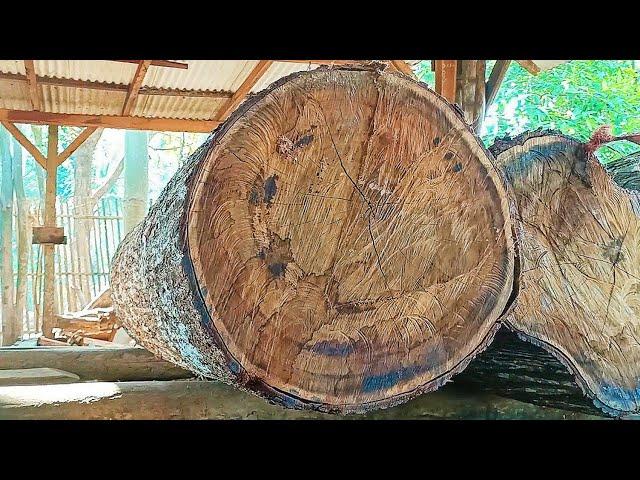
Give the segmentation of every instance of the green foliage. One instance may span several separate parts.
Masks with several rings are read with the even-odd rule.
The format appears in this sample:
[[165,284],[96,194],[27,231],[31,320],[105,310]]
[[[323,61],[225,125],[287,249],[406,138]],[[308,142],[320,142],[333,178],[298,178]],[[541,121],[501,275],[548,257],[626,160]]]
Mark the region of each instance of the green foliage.
[[[588,140],[594,131],[602,125],[612,125],[614,135],[640,132],[640,73],[632,60],[614,60],[582,61],[574,60],[534,76],[513,61],[494,102],[488,109],[481,136],[486,145],[491,145],[496,138],[507,135],[514,136],[525,131],[540,128],[557,130],[583,141]],[[607,162],[639,150],[637,145],[627,142],[616,142],[599,149],[598,154],[602,161]],[[422,62],[416,70],[418,77],[430,85],[434,85],[429,62]],[[496,61],[487,61],[487,79],[493,65]]]
[[[640,74],[634,67],[634,61],[579,61],[575,60],[533,76],[514,61],[510,67],[494,103],[487,112],[482,137],[487,145],[492,144],[495,138],[508,134],[512,136],[535,128],[555,129],[583,141],[588,140],[594,131],[602,125],[612,125],[614,135],[640,131]],[[638,146],[627,142],[617,142],[599,150],[599,157],[606,162],[638,150]]]

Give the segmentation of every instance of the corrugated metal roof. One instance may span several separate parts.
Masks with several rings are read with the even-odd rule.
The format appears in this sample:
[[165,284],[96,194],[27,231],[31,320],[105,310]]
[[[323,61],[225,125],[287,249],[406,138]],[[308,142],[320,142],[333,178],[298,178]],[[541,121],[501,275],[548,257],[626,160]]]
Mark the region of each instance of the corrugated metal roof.
[[[184,90],[209,93],[209,95],[140,95],[131,115],[149,118],[166,118],[204,120],[211,119],[227,99],[214,97],[213,91],[236,92],[256,64],[258,60],[177,60],[189,64],[187,69],[150,66],[143,82],[143,87]],[[81,86],[66,86],[38,83],[42,112],[96,115],[120,115],[125,101],[127,87],[132,80],[137,68],[135,63],[101,60],[36,60],[34,64],[37,76],[67,80],[116,84],[121,86],[120,90],[105,90],[103,85],[95,85],[103,89]],[[23,60],[0,60],[0,73],[23,76],[19,78],[0,79],[0,108],[14,110],[31,110]],[[265,88],[273,82],[294,72],[318,68],[315,64],[275,61],[251,90],[253,94]],[[544,71],[566,61],[534,60],[536,64]],[[413,65],[419,61],[406,61]]]

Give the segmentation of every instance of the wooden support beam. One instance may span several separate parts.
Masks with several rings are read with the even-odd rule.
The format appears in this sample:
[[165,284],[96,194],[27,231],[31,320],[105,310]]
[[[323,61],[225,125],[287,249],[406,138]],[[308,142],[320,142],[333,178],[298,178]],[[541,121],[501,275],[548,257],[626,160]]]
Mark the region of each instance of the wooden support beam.
[[46,159],[45,157],[34,144],[29,141],[29,140],[12,122],[4,120],[0,120],[0,122],[13,136],[34,158],[42,167],[46,169]]
[[0,122],[8,121],[16,123],[95,127],[141,130],[187,132],[196,132],[209,133],[221,123],[214,120],[191,120],[159,118],[90,115],[68,114],[0,109]]
[[596,419],[599,417],[562,410],[541,407],[492,395],[461,390],[454,385],[448,385],[437,391],[425,394],[403,405],[362,415],[340,416],[306,410],[286,409],[219,381],[119,382],[95,382],[58,385],[0,387],[0,419],[147,419],[181,419],[185,420],[226,419],[421,419]]
[[0,386],[36,385],[44,385],[77,383],[80,379],[77,375],[64,371],[51,368],[30,368],[28,369],[0,369]]
[[273,62],[270,60],[261,60],[258,63],[249,74],[242,84],[234,94],[232,98],[227,101],[216,113],[214,119],[218,121],[223,121],[228,115],[232,111],[242,102],[251,90],[266,72]]
[[185,379],[193,376],[190,372],[158,358],[143,348],[104,347],[100,348],[77,347],[65,344],[61,346],[39,347],[26,348],[22,347],[0,348],[0,365],[4,368],[20,369],[41,367],[45,366],[71,372],[79,376],[82,381],[132,381]]
[[58,165],[62,164],[72,154],[96,131],[98,127],[86,127],[74,140],[71,144],[69,144],[65,150],[58,155]]
[[139,64],[128,90],[122,112],[122,116],[129,116],[131,113],[135,104],[145,76],[151,63],[151,60],[142,60]]
[[436,91],[450,102],[455,103],[456,93],[457,60],[435,60],[435,83]]
[[[181,69],[188,69],[188,64],[186,63],[173,61],[161,60],[151,60],[150,65],[154,66]],[[142,60],[112,60],[112,61],[124,63],[132,63],[139,64]]]
[[[36,82],[40,85],[49,85],[54,86],[69,87],[126,93],[129,89],[129,84],[120,84],[105,82],[80,80],[64,78],[41,76],[36,75]],[[176,96],[194,98],[206,98],[227,99],[233,97],[233,92],[216,90],[190,90],[142,86],[139,91],[139,96]],[[6,73],[0,72],[0,80],[5,80],[21,82],[27,83],[27,76],[15,73]]]
[[24,60],[24,64],[30,99],[33,110],[40,110],[41,108],[40,100],[38,91],[35,68],[33,60]]
[[540,69],[533,61],[529,60],[516,60],[517,64],[518,63],[524,68],[532,74],[535,75],[539,74],[541,70]]
[[391,64],[395,67],[395,69],[402,73],[403,73],[412,77],[416,77],[410,65],[405,62],[404,60],[390,60]]
[[363,63],[363,60],[276,60],[279,62],[293,63],[302,64],[329,65],[350,65]]
[[497,60],[491,72],[485,88],[486,108],[490,106],[495,99],[504,78],[508,70],[511,60]]
[[[46,162],[46,177],[44,211],[44,227],[56,227],[56,198],[58,155],[58,135],[59,131],[58,126],[49,125],[48,132],[48,146]],[[49,338],[53,336],[52,330],[55,320],[55,304],[54,300],[55,282],[54,244],[43,244],[42,248],[44,252],[44,281],[43,304],[43,335]]]

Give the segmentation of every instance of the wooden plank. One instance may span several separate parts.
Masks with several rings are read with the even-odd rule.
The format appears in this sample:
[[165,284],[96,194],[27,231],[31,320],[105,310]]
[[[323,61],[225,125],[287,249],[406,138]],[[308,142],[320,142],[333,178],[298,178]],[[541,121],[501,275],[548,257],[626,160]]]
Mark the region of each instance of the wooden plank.
[[531,74],[536,75],[541,72],[540,71],[540,67],[537,66],[533,61],[529,60],[516,60],[517,64],[518,63],[524,68],[531,73]]
[[497,60],[490,74],[490,76],[486,84],[485,92],[486,104],[486,109],[492,104],[496,97],[503,80],[508,70],[511,60]]
[[194,120],[136,117],[70,114],[0,109],[0,121],[3,125],[7,122],[48,125],[82,126],[89,127],[100,127],[122,129],[161,131],[192,132],[209,133],[221,123],[215,120]]
[[595,416],[536,406],[515,400],[462,390],[453,385],[448,385],[435,392],[425,394],[403,405],[362,415],[337,416],[313,411],[288,409],[269,403],[258,397],[220,382],[210,381],[155,381],[151,382],[95,382],[60,385],[0,387],[0,418],[5,419],[177,419],[187,420],[216,419],[325,419],[329,420],[350,419],[522,419],[600,419]]
[[69,344],[60,340],[53,339],[42,336],[38,337],[37,344],[38,346],[49,347],[67,347],[70,345]]
[[122,111],[122,116],[128,116],[130,115],[137,100],[138,94],[145,76],[151,63],[151,60],[142,60],[139,64],[128,90],[124,105]]
[[435,83],[436,91],[451,103],[455,103],[456,93],[456,86],[457,64],[457,60],[435,60]]
[[36,385],[45,385],[75,383],[81,379],[76,375],[62,370],[51,368],[30,368],[28,369],[16,369],[0,370],[0,386]]
[[[105,82],[80,80],[54,77],[36,76],[36,80],[39,85],[47,85],[88,89],[126,93],[129,89],[129,84],[120,84]],[[233,92],[217,90],[192,90],[143,86],[139,89],[139,96],[174,96],[200,98],[215,98],[219,99],[230,98],[233,96]],[[0,72],[0,80],[7,80],[27,83],[27,79],[26,75]]]
[[276,60],[279,62],[293,63],[302,64],[329,65],[351,65],[365,63],[361,60]]
[[234,94],[232,98],[223,105],[215,114],[215,120],[221,121],[225,119],[231,111],[233,111],[243,100],[260,79],[266,72],[273,62],[270,60],[261,60],[258,63],[249,74],[242,84]]
[[[173,68],[182,69],[188,69],[188,64],[186,63],[173,61],[161,60],[151,60],[151,65],[154,66]],[[124,63],[132,63],[139,64],[142,60],[112,60],[112,61]]]
[[60,165],[71,155],[96,131],[98,127],[86,127],[74,140],[71,144],[69,144],[65,150],[58,155],[58,165]]
[[64,234],[64,227],[33,226],[32,244],[67,244],[67,238]]
[[16,347],[0,348],[0,364],[5,368],[32,368],[45,366],[71,372],[77,374],[82,381],[98,380],[103,381],[130,381],[183,379],[193,377],[191,373],[170,363],[157,358],[153,354],[142,348],[105,347],[101,348],[77,347],[66,345],[62,346]]
[[42,167],[46,169],[46,158],[38,149],[34,144],[30,142],[28,138],[10,121],[1,120],[0,122],[13,136],[33,157]]
[[29,95],[33,111],[34,110],[40,110],[41,106],[38,91],[36,76],[34,62],[33,60],[24,60],[24,65],[26,74],[26,78],[28,86]]

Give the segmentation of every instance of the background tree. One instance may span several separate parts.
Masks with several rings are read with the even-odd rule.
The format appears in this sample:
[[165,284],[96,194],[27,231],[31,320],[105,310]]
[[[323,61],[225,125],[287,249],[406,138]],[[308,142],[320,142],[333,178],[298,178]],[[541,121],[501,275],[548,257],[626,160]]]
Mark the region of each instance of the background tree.
[[124,218],[124,228],[125,234],[135,227],[145,216],[148,208],[149,189],[148,162],[149,157],[148,152],[148,139],[147,132],[137,131],[125,131],[125,138],[124,173],[124,198],[123,202]]

